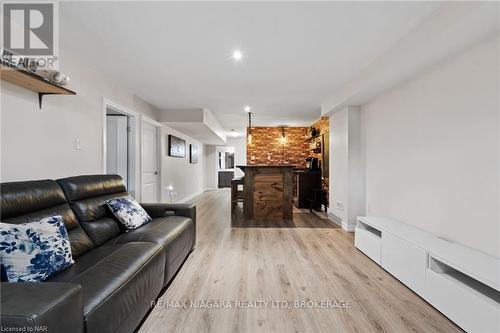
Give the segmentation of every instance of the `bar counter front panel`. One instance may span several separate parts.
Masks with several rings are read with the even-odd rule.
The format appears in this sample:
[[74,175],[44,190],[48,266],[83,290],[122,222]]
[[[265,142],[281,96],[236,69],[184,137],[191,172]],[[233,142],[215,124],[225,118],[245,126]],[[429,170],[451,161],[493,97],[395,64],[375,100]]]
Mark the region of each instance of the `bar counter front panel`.
[[244,184],[243,213],[245,220],[293,220],[293,166],[237,166],[245,172]]

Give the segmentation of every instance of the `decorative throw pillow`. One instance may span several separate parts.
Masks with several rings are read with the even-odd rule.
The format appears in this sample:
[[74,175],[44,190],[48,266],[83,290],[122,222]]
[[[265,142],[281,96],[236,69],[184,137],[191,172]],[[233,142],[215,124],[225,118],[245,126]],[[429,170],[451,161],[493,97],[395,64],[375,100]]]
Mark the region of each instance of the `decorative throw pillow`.
[[0,223],[0,251],[3,271],[8,282],[40,282],[45,280],[68,267],[74,263],[71,252],[71,248],[66,228],[63,222],[62,216],[55,216],[42,219],[39,221],[22,224],[16,224]]
[[147,213],[133,197],[129,196],[128,197],[109,200],[107,204],[111,211],[114,215],[122,224],[128,231],[133,230],[151,221],[152,219]]

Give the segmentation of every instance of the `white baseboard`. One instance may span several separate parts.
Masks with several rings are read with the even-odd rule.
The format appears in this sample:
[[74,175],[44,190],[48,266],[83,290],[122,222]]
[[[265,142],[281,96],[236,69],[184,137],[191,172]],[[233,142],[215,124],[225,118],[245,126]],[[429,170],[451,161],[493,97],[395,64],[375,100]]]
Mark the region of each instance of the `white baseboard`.
[[354,232],[355,230],[355,225],[351,225],[343,222],[341,218],[331,212],[328,212],[328,218],[344,230],[348,232]]
[[328,212],[327,214],[329,219],[334,223],[340,227],[342,227],[342,223],[340,218],[331,212]]
[[351,225],[345,224],[343,222],[342,227],[342,228],[348,232],[354,232],[355,230],[355,225]]

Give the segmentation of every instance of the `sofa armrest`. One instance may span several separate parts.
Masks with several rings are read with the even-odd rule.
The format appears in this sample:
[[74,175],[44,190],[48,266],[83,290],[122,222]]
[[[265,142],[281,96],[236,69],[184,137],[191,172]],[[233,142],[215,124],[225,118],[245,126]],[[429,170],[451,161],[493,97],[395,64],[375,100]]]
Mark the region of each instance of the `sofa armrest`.
[[194,249],[196,242],[196,205],[191,203],[141,203],[141,205],[152,218],[156,218],[172,216],[181,216],[190,218],[192,220],[194,227],[194,232],[192,245],[190,249]]
[[49,282],[35,283],[12,283],[0,282],[1,300],[1,322],[0,324],[2,332],[26,331],[69,332],[83,332],[84,328],[84,323],[81,286],[75,284],[65,283],[53,283]]
[[169,204],[161,203],[141,203],[141,205],[152,218],[155,218],[171,216],[182,216],[190,218],[196,224],[196,205],[189,203],[173,203]]

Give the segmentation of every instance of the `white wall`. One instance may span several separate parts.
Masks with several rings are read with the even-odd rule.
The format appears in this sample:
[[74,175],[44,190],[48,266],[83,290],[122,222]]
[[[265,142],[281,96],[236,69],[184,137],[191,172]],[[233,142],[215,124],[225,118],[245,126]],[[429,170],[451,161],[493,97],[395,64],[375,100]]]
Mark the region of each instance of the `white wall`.
[[217,164],[216,145],[205,145],[204,154],[204,162],[205,160],[204,167],[205,171],[204,180],[204,187],[207,189],[213,189],[217,188],[217,181],[216,174]]
[[365,215],[366,198],[365,187],[365,175],[364,144],[362,135],[361,114],[361,108],[357,106],[349,106],[348,109],[348,167],[349,174],[348,175],[349,186],[348,197],[348,203],[347,207],[348,211],[347,222],[347,230],[352,232],[357,222],[357,216],[361,216]]
[[[205,149],[203,144],[173,129],[163,125],[161,129],[161,194],[162,202],[169,202],[170,198],[168,192],[168,187],[173,185],[176,201],[184,201],[191,198],[195,195],[199,194],[205,189],[205,174],[204,170],[205,166]],[[183,158],[168,156],[168,135],[170,134],[186,140],[186,156]],[[199,154],[198,163],[192,164],[189,161],[189,144],[194,144],[198,145]]]
[[333,114],[330,118],[329,125],[330,123],[330,172],[331,174],[329,184],[329,207],[328,211],[343,222],[346,223],[348,211],[345,208],[337,207],[337,202],[341,203],[345,205],[348,195],[348,113],[347,108]]
[[[68,87],[76,92],[76,96],[44,96],[42,111],[38,106],[37,94],[2,80],[1,85],[1,182],[35,179],[56,178],[85,174],[96,174],[103,173],[102,160],[103,97],[131,110],[156,120],[158,119],[158,110],[114,82],[109,78],[94,70],[61,49],[60,69],[72,78]],[[189,165],[189,156],[182,160],[176,159],[166,156],[167,134],[172,133],[186,139],[188,144],[195,141],[163,125],[162,130],[162,200],[166,198],[164,187],[172,183],[177,193],[177,199],[181,199],[201,191],[204,183],[203,162],[203,146],[198,143],[200,156],[198,164]],[[81,150],[75,149],[75,138],[80,138]],[[139,187],[139,176],[135,184]]]
[[[156,119],[156,110],[99,73],[87,67],[61,50],[61,64],[60,69],[71,77],[69,88],[76,91],[77,95],[73,96],[56,95],[52,96],[44,96],[42,110],[38,106],[38,98],[36,93],[4,81],[1,82],[1,178],[2,182],[32,179],[55,178],[84,174],[102,173],[102,156],[103,96],[130,109]],[[80,138],[81,151],[75,149],[75,138]]]
[[333,114],[330,118],[330,163],[329,202],[329,214],[338,219],[344,229],[353,232],[357,216],[364,215],[365,211],[364,172],[364,161],[362,145],[361,126],[361,111],[359,107],[353,106],[349,106]]
[[446,238],[500,257],[500,230],[499,207],[500,167],[499,163],[500,149],[499,134],[500,122],[500,37],[483,42],[452,59],[440,64],[418,77],[376,99],[363,107],[362,118],[366,139],[366,205],[367,215],[377,215],[395,218]]

